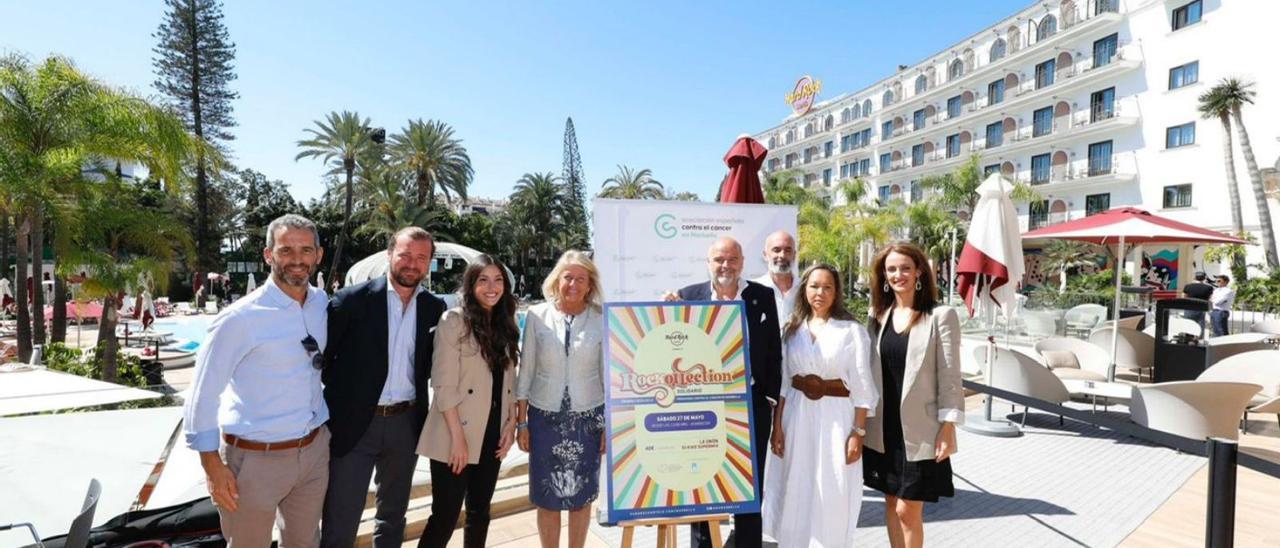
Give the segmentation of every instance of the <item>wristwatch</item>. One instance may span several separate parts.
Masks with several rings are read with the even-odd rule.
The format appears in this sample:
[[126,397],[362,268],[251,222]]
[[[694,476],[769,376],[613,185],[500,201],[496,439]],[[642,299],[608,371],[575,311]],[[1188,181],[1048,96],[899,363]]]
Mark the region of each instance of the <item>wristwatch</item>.
[[865,437],[867,433],[865,429],[854,425],[851,431],[859,437]]
[[517,422],[515,426],[516,430],[522,430],[527,429],[529,423],[525,422]]

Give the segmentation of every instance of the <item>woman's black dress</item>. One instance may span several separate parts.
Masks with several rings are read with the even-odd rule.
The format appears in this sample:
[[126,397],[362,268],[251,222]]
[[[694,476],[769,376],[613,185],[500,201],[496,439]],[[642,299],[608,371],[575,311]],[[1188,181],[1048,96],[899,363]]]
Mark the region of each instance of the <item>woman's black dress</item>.
[[869,448],[865,448],[864,477],[865,485],[889,495],[906,500],[936,502],[940,496],[954,497],[950,458],[939,463],[931,458],[923,461],[907,461],[900,411],[910,330],[899,334],[895,329],[891,310],[880,343],[882,390],[881,390],[884,454]]

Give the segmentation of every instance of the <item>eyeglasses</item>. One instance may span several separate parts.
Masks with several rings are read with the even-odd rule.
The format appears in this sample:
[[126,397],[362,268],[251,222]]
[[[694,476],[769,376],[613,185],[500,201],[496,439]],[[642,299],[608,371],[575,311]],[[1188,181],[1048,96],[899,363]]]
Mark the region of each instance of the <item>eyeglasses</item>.
[[320,350],[318,343],[312,335],[308,334],[305,338],[300,341],[311,360],[312,367],[317,370],[322,370],[324,367],[324,357]]

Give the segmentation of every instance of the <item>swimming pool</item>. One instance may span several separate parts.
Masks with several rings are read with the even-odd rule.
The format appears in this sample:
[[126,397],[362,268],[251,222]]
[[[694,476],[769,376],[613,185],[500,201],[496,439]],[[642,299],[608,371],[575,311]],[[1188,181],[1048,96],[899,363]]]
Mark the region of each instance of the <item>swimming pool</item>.
[[184,350],[195,351],[203,341],[207,333],[208,326],[213,316],[194,315],[196,316],[184,316],[179,319],[159,319],[152,325],[153,330],[171,332],[176,346],[182,346]]

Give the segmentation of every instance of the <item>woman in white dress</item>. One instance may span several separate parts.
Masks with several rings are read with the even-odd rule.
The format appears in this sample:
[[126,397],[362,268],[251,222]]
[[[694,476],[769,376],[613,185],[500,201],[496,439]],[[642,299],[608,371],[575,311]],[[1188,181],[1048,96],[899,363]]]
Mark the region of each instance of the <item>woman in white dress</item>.
[[763,508],[764,532],[778,541],[780,548],[814,547],[831,548],[852,546],[860,508],[863,485],[861,454],[868,410],[874,408],[878,399],[871,370],[871,345],[868,333],[843,306],[839,273],[829,265],[816,265],[804,271],[793,314],[784,327],[784,388],[775,411],[770,457],[766,466]]

